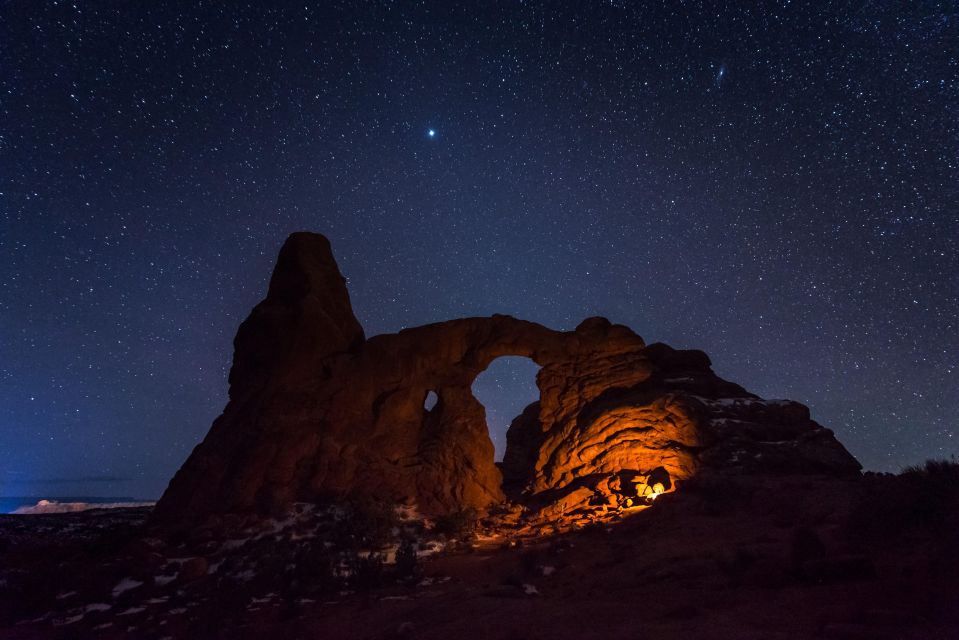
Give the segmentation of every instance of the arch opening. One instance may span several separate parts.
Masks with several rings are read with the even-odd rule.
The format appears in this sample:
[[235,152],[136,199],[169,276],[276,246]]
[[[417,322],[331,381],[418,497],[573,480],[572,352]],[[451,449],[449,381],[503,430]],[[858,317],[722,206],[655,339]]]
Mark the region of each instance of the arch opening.
[[539,400],[540,393],[536,383],[536,377],[541,367],[528,357],[520,356],[502,356],[493,360],[488,367],[475,378],[471,387],[473,395],[485,408],[487,428],[495,449],[494,462],[502,462],[506,447],[506,433],[512,421],[521,414],[528,405]]

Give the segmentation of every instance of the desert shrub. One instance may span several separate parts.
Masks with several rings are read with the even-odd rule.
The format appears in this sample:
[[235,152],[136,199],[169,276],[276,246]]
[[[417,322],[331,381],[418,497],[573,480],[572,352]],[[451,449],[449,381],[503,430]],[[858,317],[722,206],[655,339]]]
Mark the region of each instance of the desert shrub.
[[722,573],[734,584],[738,584],[742,582],[747,571],[756,561],[756,557],[750,550],[740,547],[721,552],[716,558],[717,565]]
[[294,592],[311,594],[319,592],[329,592],[339,588],[340,582],[335,573],[336,565],[336,557],[321,539],[299,541],[295,546],[292,561],[286,564],[286,589]]
[[395,575],[400,580],[410,580],[416,576],[418,568],[416,546],[413,539],[407,537],[402,540],[396,552],[395,563]]
[[909,515],[914,523],[922,525],[941,525],[949,514],[956,506],[957,498],[959,498],[959,464],[954,460],[927,460],[923,465],[908,467],[901,472],[900,477],[914,494]]
[[928,481],[939,483],[949,483],[954,484],[959,482],[959,463],[953,458],[949,460],[938,460],[930,459],[920,465],[907,466],[902,470],[901,475],[906,476],[920,477]]
[[384,585],[384,559],[382,555],[375,553],[350,553],[345,557],[344,562],[348,568],[349,576],[348,581],[350,586],[360,591],[368,591]]
[[529,549],[522,552],[520,556],[520,569],[524,575],[539,575],[541,566],[547,563],[545,554],[541,551],[537,549]]
[[55,599],[56,591],[55,583],[48,574],[38,572],[34,573],[19,572],[15,574],[7,573],[5,589],[0,590],[0,626],[4,627],[17,621],[34,616],[49,609],[49,603]]
[[478,522],[478,513],[476,509],[472,507],[467,507],[436,518],[434,526],[434,533],[441,534],[451,539],[464,540],[474,537]]
[[706,515],[717,516],[730,513],[751,502],[754,490],[747,478],[722,474],[700,474],[684,481],[678,489],[684,494],[692,495],[699,498],[702,510]]
[[826,547],[816,531],[808,527],[800,526],[794,530],[790,542],[790,564],[795,575],[801,575],[804,566],[807,562],[822,559],[826,554]]
[[398,526],[399,522],[392,504],[365,498],[359,498],[351,501],[345,505],[343,518],[338,524],[336,528],[339,546],[346,548],[363,549],[379,549],[390,541],[394,528]]
[[929,460],[923,464],[905,468],[899,475],[885,474],[868,474],[864,476],[862,489],[850,509],[848,527],[851,533],[858,535],[895,536],[910,528],[940,528],[959,505],[959,464],[954,460]]
[[106,528],[106,529],[84,545],[84,552],[96,557],[109,557],[115,554],[137,538],[141,532],[141,526],[126,523]]
[[245,612],[251,597],[248,586],[242,582],[229,577],[220,577],[216,582],[216,588],[211,590],[209,601],[204,604],[205,613],[211,618],[223,622],[235,620]]

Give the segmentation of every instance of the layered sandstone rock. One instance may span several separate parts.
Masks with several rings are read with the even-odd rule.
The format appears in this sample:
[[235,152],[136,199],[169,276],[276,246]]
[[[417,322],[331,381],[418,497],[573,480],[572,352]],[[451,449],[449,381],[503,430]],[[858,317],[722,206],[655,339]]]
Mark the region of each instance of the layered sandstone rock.
[[[267,296],[241,326],[236,339],[228,406],[173,480],[157,506],[155,518],[160,523],[194,523],[217,513],[280,512],[294,502],[359,495],[415,504],[426,513],[444,513],[468,507],[484,508],[505,501],[504,480],[511,497],[547,515],[588,508],[620,508],[640,501],[651,491],[669,488],[703,468],[839,473],[856,472],[860,467],[827,430],[809,420],[808,410],[794,402],[766,402],[713,375],[706,354],[673,350],[664,345],[647,346],[631,329],[590,317],[569,333],[505,316],[453,320],[365,339],[326,239],[313,233],[293,233],[281,250]],[[541,398],[511,425],[502,473],[495,463],[482,405],[472,396],[471,383],[496,357],[527,356],[542,367],[536,379]],[[423,404],[430,391],[439,399],[429,411]]]
[[698,351],[677,351],[663,344],[652,344],[643,350],[652,372],[646,379],[629,387],[610,388],[562,419],[544,422],[538,403],[533,403],[511,425],[507,435],[507,450],[502,468],[512,499],[534,506],[546,518],[590,513],[596,510],[617,510],[642,505],[697,473],[855,474],[861,466],[836,440],[833,433],[810,419],[808,407],[788,400],[764,400],[715,375],[707,355]]

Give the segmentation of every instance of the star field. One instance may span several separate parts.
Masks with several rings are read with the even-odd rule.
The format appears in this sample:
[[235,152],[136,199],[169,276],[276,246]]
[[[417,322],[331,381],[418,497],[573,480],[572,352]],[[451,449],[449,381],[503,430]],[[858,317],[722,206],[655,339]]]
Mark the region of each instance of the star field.
[[[349,285],[356,314],[369,335],[456,317],[506,313],[566,330],[593,314],[630,326],[646,339],[709,352],[718,373],[765,397],[799,399],[870,469],[885,470],[958,453],[959,397],[959,3],[952,1],[812,3],[628,3],[437,3],[6,2],[0,15],[0,494],[157,496],[224,406],[234,330],[264,293],[277,250],[289,232],[304,229],[327,234]],[[498,361],[475,383],[500,448],[506,424],[535,395],[531,362]]]

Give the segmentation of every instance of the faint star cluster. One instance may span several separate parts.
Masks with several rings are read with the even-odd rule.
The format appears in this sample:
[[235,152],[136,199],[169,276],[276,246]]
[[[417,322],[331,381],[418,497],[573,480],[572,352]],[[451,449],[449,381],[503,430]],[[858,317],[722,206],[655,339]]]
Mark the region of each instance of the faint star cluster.
[[[254,2],[122,3],[8,2],[0,7],[0,395],[0,494],[158,495],[225,404],[234,330],[265,291],[277,250],[288,233],[305,228],[329,235],[367,335],[455,317],[507,313],[567,330],[591,314],[629,325],[648,340],[709,352],[717,372],[761,395],[801,400],[869,469],[890,470],[928,458],[955,456],[959,409],[959,8],[955,2],[865,3],[599,3],[333,2],[286,5]],[[503,360],[475,382],[500,451],[506,424],[535,394],[531,363]]]

